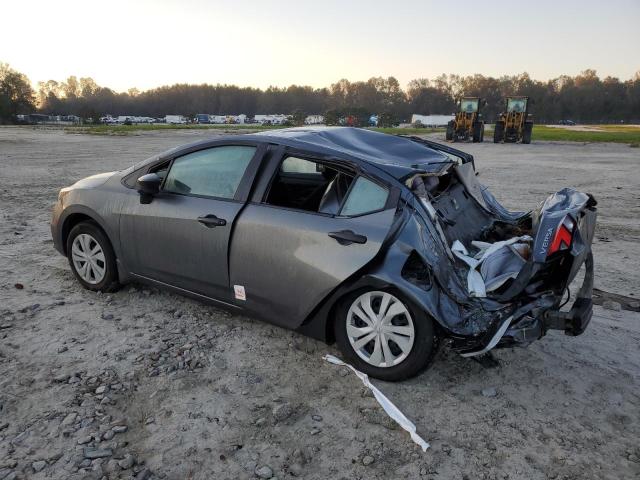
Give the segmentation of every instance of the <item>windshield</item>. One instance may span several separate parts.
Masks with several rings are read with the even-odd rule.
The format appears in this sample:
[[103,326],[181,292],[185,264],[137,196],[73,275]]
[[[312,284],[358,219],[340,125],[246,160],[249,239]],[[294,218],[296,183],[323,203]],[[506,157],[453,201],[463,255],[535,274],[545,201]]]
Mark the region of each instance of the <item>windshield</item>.
[[479,100],[477,99],[462,99],[460,103],[460,111],[462,112],[469,113],[473,113],[478,111],[478,106]]
[[509,98],[507,105],[507,112],[513,112],[520,113],[526,111],[526,105],[527,101],[523,98]]

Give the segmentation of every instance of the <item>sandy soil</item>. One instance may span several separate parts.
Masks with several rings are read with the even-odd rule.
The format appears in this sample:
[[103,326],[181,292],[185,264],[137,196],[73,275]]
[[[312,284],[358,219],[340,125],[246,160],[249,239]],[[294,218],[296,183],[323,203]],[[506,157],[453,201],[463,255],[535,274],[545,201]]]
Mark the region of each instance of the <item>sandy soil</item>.
[[[158,132],[126,137],[75,135],[24,128],[0,128],[0,479],[139,478],[194,479],[269,478],[582,479],[640,478],[640,314],[597,308],[587,333],[574,339],[555,332],[528,348],[496,351],[499,367],[489,369],[442,348],[433,366],[418,378],[399,384],[375,382],[416,424],[419,432],[432,446],[425,454],[387,418],[355,376],[320,359],[325,352],[337,354],[335,349],[282,329],[241,316],[234,316],[182,297],[135,284],[107,296],[85,291],[75,282],[65,260],[53,250],[49,229],[50,209],[59,188],[89,174],[121,168],[165,149],[214,132]],[[640,288],[639,151],[625,146],[534,143],[530,145],[462,145],[475,155],[481,180],[510,208],[531,209],[549,193],[569,184],[593,193],[601,203],[595,250],[598,288],[636,297]]]

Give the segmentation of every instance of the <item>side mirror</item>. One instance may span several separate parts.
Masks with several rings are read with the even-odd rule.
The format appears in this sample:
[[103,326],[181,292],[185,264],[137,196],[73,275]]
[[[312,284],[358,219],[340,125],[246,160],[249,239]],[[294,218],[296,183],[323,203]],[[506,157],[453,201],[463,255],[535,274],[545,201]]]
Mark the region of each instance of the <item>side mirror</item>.
[[145,204],[150,203],[154,195],[158,194],[160,187],[162,183],[162,178],[155,173],[149,173],[138,178],[136,182],[136,188],[140,195],[140,203]]

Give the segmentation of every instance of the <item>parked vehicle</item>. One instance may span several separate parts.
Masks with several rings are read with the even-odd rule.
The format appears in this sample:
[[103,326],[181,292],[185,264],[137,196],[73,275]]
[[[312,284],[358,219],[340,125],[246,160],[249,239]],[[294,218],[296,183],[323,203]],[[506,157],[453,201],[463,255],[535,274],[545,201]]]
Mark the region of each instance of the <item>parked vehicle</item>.
[[[254,314],[268,321],[338,345],[347,360],[365,373],[386,380],[401,380],[416,374],[428,365],[442,340],[449,339],[453,349],[465,356],[475,356],[497,347],[525,346],[555,328],[579,336],[590,321],[593,268],[591,249],[596,217],[596,203],[592,196],[566,188],[551,196],[533,213],[508,212],[477,180],[473,156],[447,146],[415,137],[400,137],[354,128],[305,127],[238,136],[223,136],[173,149],[121,171],[94,175],[60,191],[51,226],[55,249],[67,256],[74,275],[86,289],[105,292],[131,280],[147,282],[225,307]],[[476,275],[470,272],[464,252],[473,255],[490,243],[493,249],[503,240],[519,269],[505,273],[497,263],[486,260]],[[560,310],[568,286],[584,263],[586,270],[584,281],[570,310]],[[483,293],[469,279],[489,281],[484,266],[497,270]]]
[[505,102],[505,111],[499,114],[494,127],[494,143],[513,143],[520,142],[523,144],[530,144],[532,136],[534,122],[533,117],[529,112],[529,97],[506,97]]
[[187,122],[186,118],[181,115],[166,115],[165,119],[165,123],[170,124],[186,124]]
[[560,125],[575,126],[576,124],[577,123],[572,120],[568,119],[564,119],[566,120],[561,120],[557,123]]
[[462,141],[466,142],[470,141],[475,142],[483,142],[484,135],[485,123],[482,117],[481,110],[484,104],[481,98],[477,97],[462,97],[458,102],[458,111],[455,115],[455,118],[448,122],[446,133],[446,140],[452,142]]

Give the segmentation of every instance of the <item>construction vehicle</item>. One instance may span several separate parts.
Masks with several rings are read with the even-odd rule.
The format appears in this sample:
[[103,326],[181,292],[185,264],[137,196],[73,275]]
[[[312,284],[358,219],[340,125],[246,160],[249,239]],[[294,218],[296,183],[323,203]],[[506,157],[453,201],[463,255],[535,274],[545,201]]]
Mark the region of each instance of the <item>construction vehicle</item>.
[[454,119],[447,123],[446,140],[452,142],[463,141],[482,142],[484,137],[484,123],[480,110],[483,104],[481,98],[477,97],[462,97],[458,103],[459,107]]
[[529,144],[531,140],[533,125],[533,119],[532,115],[528,113],[528,107],[529,101],[528,97],[519,96],[515,97],[506,97],[506,105],[505,112],[498,115],[494,130],[494,143],[498,143],[502,142],[509,143],[513,143],[520,142],[524,144]]

